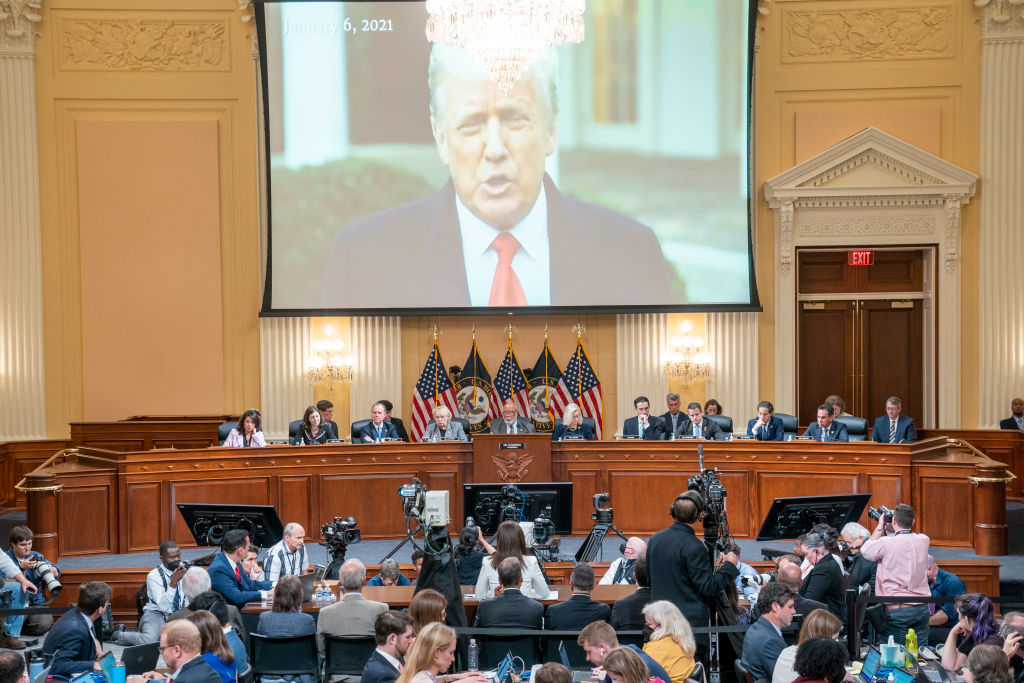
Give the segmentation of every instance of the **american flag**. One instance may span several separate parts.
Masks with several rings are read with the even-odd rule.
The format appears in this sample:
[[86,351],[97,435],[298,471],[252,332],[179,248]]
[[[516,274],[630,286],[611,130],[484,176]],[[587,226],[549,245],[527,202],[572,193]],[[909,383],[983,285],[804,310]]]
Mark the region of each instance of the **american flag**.
[[458,415],[458,408],[454,388],[445,368],[438,343],[435,339],[433,347],[414,390],[412,415],[412,432],[411,437],[413,441],[420,441],[427,425],[433,418],[433,410],[436,405],[442,404],[448,407],[454,415]]
[[555,359],[546,340],[545,345],[533,369],[533,377],[529,380],[531,403],[532,407],[531,416],[538,431],[552,431],[555,423],[560,417],[552,406],[552,401],[555,396],[555,388],[562,376],[562,372]]
[[519,415],[526,417],[530,417],[529,402],[529,388],[524,374],[513,349],[510,345],[505,357],[496,375],[493,385],[502,405],[511,398],[515,402]]
[[552,395],[552,401],[557,411],[556,415],[561,415],[568,403],[575,403],[580,406],[583,415],[594,419],[596,423],[596,439],[602,439],[602,397],[600,381],[597,376],[583,346],[579,340],[576,349]]
[[475,340],[455,388],[456,400],[460,410],[453,414],[468,420],[470,433],[478,433],[488,431],[491,420],[501,415],[500,406],[493,392],[491,376],[484,363]]

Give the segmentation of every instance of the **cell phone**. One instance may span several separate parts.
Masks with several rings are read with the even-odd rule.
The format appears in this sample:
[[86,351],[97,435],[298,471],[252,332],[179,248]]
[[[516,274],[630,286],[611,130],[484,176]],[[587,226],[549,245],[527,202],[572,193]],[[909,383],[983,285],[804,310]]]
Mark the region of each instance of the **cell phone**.
[[327,570],[327,565],[318,564],[313,566],[313,576],[316,581],[321,581],[323,580]]

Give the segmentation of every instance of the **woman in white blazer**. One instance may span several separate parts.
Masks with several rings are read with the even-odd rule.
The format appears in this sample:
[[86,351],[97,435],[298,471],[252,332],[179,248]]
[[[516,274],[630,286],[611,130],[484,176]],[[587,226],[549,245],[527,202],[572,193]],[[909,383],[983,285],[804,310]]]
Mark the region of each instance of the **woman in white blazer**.
[[550,592],[537,558],[529,554],[524,534],[519,525],[512,521],[505,521],[499,525],[494,543],[495,553],[484,558],[475,588],[475,596],[477,600],[493,596],[499,581],[496,567],[506,558],[515,557],[523,568],[522,586],[521,590],[524,595],[536,599],[545,599]]

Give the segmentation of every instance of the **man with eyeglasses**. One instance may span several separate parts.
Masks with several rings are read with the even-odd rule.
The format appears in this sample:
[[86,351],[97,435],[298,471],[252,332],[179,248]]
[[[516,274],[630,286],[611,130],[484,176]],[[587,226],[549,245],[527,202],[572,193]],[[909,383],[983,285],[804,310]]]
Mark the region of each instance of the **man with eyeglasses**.
[[220,683],[221,677],[201,655],[201,637],[197,626],[188,620],[183,619],[167,623],[160,631],[159,649],[165,664],[172,672],[171,679],[153,670],[142,675],[144,679],[165,680],[172,680],[176,683]]
[[97,659],[102,655],[101,645],[95,634],[94,625],[108,606],[112,591],[111,587],[102,581],[83,583],[80,588],[76,608],[63,614],[47,635],[41,652],[47,656],[53,656],[49,675],[69,678],[83,672],[101,670]]

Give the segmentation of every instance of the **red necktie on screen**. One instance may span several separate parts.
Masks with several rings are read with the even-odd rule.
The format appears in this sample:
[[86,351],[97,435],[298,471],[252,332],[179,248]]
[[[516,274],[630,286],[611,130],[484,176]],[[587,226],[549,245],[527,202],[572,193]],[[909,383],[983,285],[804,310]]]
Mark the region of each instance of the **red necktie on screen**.
[[239,585],[241,585],[241,576],[239,567],[236,563],[235,567],[235,571],[236,575]]
[[489,306],[523,306],[527,304],[526,297],[519,279],[511,266],[513,258],[521,246],[517,239],[510,234],[502,232],[494,240],[489,247],[498,254],[498,264],[495,271],[489,302]]

